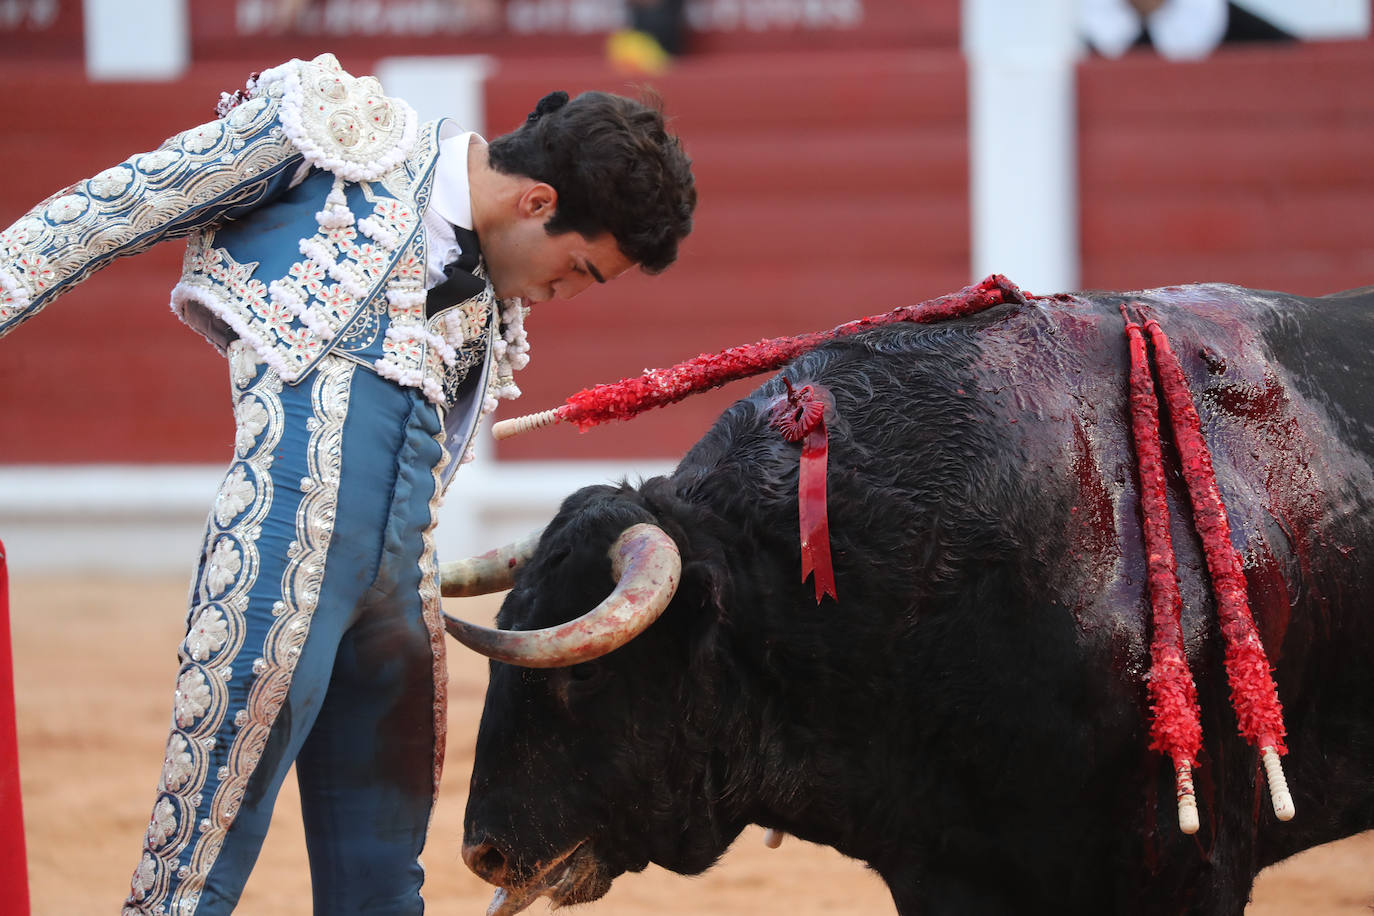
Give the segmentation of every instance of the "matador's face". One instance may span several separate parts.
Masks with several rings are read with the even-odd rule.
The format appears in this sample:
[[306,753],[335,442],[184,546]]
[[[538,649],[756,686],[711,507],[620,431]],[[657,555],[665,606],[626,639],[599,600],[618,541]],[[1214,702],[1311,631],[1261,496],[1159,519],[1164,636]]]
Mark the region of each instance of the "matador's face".
[[518,297],[531,304],[557,299],[570,299],[595,283],[605,283],[621,275],[634,265],[620,250],[614,237],[607,232],[592,238],[574,231],[551,235],[545,228],[556,209],[557,193],[548,185],[536,184],[521,198],[518,219],[483,233],[481,243],[488,274],[498,298]]

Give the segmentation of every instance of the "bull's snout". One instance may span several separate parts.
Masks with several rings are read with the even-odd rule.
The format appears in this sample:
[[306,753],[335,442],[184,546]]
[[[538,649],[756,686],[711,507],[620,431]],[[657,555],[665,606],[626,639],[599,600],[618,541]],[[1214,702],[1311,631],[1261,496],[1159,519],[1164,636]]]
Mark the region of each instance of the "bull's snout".
[[508,866],[506,855],[492,843],[484,841],[476,843],[464,843],[462,849],[462,858],[472,872],[492,884],[499,886],[505,886]]

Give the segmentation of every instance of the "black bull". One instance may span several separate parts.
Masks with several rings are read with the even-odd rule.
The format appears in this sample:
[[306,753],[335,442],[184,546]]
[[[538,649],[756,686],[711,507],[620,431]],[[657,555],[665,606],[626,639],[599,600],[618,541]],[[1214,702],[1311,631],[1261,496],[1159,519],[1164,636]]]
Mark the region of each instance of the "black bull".
[[[618,874],[654,863],[685,874],[707,869],[750,822],[782,830],[866,862],[888,883],[899,913],[1242,913],[1257,871],[1295,852],[1374,827],[1374,511],[1374,288],[1314,299],[1210,285],[1041,299],[939,324],[893,326],[833,342],[798,359],[782,373],[796,384],[819,382],[831,391],[828,511],[839,602],[822,601],[800,577],[797,490],[799,448],[769,427],[769,408],[785,390],[778,377],[729,409],[669,476],[632,486],[584,488],[567,499],[500,610],[499,626],[520,631],[566,622],[598,602],[611,587],[607,547],[628,525],[652,521],[674,538],[683,558],[680,589],[662,617],[629,645],[576,667],[533,670],[494,662],[476,749],[463,857],[476,872],[507,889],[492,910],[513,913],[541,892],[564,904],[601,897]],[[1236,733],[1210,585],[1176,460],[1169,459],[1168,494],[1184,604],[1183,633],[1200,703],[1204,744],[1195,773],[1202,829],[1188,837],[1177,829],[1172,765],[1149,747],[1149,608],[1127,390],[1127,348],[1119,304],[1140,301],[1159,318],[1184,366],[1210,447],[1255,616],[1284,706],[1289,754],[1284,761],[1298,816],[1281,824],[1270,811],[1256,752]]]

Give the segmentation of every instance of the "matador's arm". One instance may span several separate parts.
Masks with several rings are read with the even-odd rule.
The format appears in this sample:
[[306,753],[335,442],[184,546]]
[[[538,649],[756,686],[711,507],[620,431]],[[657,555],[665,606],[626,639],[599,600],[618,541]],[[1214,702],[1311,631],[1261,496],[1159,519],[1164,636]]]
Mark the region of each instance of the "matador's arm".
[[[250,87],[248,98],[220,118],[174,135],[153,151],[139,154],[46,198],[0,234],[0,337],[38,313],[48,303],[118,257],[141,252],[155,244],[246,213],[286,191],[306,162],[350,181],[373,180],[406,156],[416,137],[415,112],[397,100],[386,100],[376,86],[377,110],[385,109],[386,121],[367,117],[372,79],[353,80],[330,54],[308,62],[295,60],[264,72]],[[367,85],[361,107],[358,101],[357,83]]]

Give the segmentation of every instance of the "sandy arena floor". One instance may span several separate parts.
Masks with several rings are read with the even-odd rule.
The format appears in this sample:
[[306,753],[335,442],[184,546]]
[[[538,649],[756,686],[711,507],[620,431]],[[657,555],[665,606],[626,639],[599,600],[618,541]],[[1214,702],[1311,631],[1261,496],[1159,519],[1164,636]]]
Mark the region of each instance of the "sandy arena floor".
[[[118,912],[141,847],[165,740],[187,587],[180,581],[64,581],[17,576],[10,583],[19,734],[32,903],[34,916],[79,916]],[[607,898],[579,911],[594,916],[656,914],[879,914],[893,911],[884,885],[860,865],[829,850],[789,838],[778,851],[764,848],[760,829],[750,829],[719,865],[704,876],[688,879],[657,869],[619,879]],[[425,855],[429,913],[482,915],[492,889],[468,873],[457,852],[486,673],[485,662],[456,647],[450,653],[449,745],[443,790]],[[1246,916],[1368,916],[1374,904],[1374,832],[1305,853],[1262,873]],[[298,916],[309,912],[309,886],[294,780],[287,780],[264,852],[238,911],[253,916]],[[496,604],[485,599],[464,609],[474,619],[489,619]],[[541,901],[530,912],[547,912]]]

